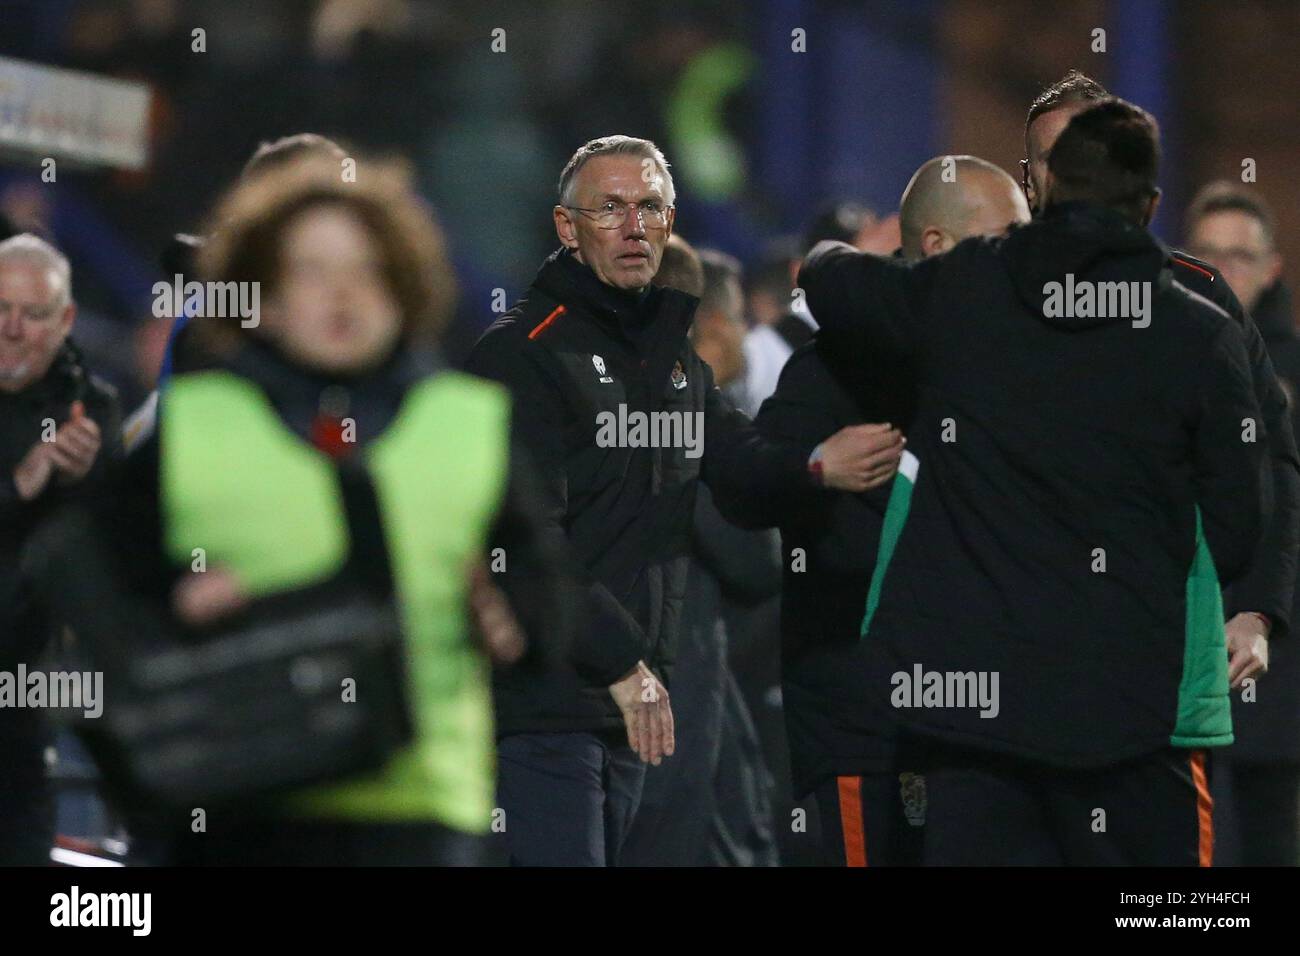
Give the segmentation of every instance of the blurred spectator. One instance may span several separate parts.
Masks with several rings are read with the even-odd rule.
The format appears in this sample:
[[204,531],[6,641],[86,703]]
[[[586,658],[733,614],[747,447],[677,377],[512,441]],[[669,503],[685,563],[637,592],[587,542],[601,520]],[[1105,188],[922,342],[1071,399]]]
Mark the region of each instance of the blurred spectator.
[[48,233],[51,216],[51,191],[35,180],[21,179],[13,182],[0,191],[0,206],[6,227],[14,231],[37,235],[48,240],[50,237]]
[[[314,133],[300,133],[261,143],[245,165],[241,177],[246,180],[252,177],[284,169],[296,163],[314,160],[321,163],[334,163],[342,175],[342,161],[347,158],[344,149],[332,140]],[[182,285],[194,279],[198,272],[197,263],[205,241],[203,237],[178,232],[165,246],[160,256],[160,263],[167,282],[179,281]],[[173,321],[161,363],[157,367],[156,382],[160,387],[170,377],[173,352],[190,319],[189,311],[182,311],[180,315],[172,316]],[[201,308],[201,302],[186,303],[195,308]],[[146,348],[151,337],[145,337]]]
[[1272,212],[1256,191],[1244,185],[1226,181],[1218,181],[1205,186],[1196,194],[1186,213],[1187,244],[1189,252],[1218,268],[1261,330],[1267,341],[1294,338],[1290,306],[1290,293],[1282,284],[1283,261],[1276,244],[1276,223]]
[[[1235,744],[1225,750],[1214,782],[1223,797],[1222,864],[1300,866],[1300,658],[1291,639],[1271,645],[1269,670],[1248,693],[1232,695]],[[1293,324],[1290,292],[1282,282],[1283,261],[1275,243],[1275,222],[1272,212],[1256,191],[1240,184],[1220,180],[1199,190],[1186,213],[1187,251],[1218,268],[1255,321],[1265,341],[1274,367],[1288,395],[1295,438],[1300,442],[1295,402],[1300,383],[1300,343]],[[1291,617],[1296,621],[1300,606],[1298,599]]]
[[[749,332],[745,340],[746,380],[744,402],[740,407],[751,417],[756,416],[763,401],[775,391],[781,370],[793,351],[811,338],[816,326],[799,291],[794,290],[794,294],[785,300],[783,312],[770,324],[759,324]],[[827,239],[853,243],[866,228],[875,223],[875,215],[863,206],[850,202],[838,202],[821,209],[808,224],[798,256],[787,261],[790,289],[794,289],[794,281],[804,254],[820,241]]]
[[[679,235],[675,234],[670,237],[665,245],[660,264],[654,278],[654,284],[662,287],[676,289],[699,299],[705,288],[704,273],[699,256],[691,245]],[[698,323],[692,325],[692,335],[696,334]]]
[[[90,374],[69,336],[77,314],[68,262],[56,249],[33,235],[20,235],[0,242],[0,671],[14,673],[20,663],[35,669],[55,626],[50,609],[39,599],[20,568],[20,554],[38,523],[103,476],[107,461],[117,454],[120,415],[114,390]],[[43,755],[51,736],[41,709],[0,708],[0,865],[47,865],[54,834],[53,806]]]
[[744,319],[743,269],[735,258],[716,250],[703,250],[699,256],[702,267],[703,290],[692,329],[692,335],[696,350],[714,372],[715,382],[733,404],[740,408],[746,407],[746,370],[743,346],[746,329]]
[[[446,321],[455,290],[438,231],[398,177],[362,163],[355,183],[342,182],[336,162],[325,156],[241,181],[221,205],[199,263],[203,278],[263,292],[252,326],[199,313],[178,345],[174,375],[159,409],[159,426],[136,447],[96,515],[125,592],[172,609],[187,628],[217,627],[285,594],[306,594],[304,618],[328,595],[358,588],[397,597],[413,736],[376,771],[241,804],[241,820],[200,834],[165,813],[134,819],[142,859],[209,864],[465,864],[478,862],[492,813],[493,753],[485,650],[495,661],[514,662],[525,650],[480,562],[491,547],[503,548],[509,562],[496,577],[508,593],[534,656],[564,638],[562,554],[544,549],[525,487],[529,471],[512,449],[504,394],[493,386],[444,369],[426,346]],[[205,573],[192,573],[191,542],[207,542]],[[471,630],[471,620],[483,628],[482,646]]]
[[791,237],[780,237],[770,241],[764,253],[755,266],[746,273],[746,313],[749,323],[754,327],[775,325],[786,313],[790,307],[795,282],[790,264],[798,262],[800,256],[799,241]]

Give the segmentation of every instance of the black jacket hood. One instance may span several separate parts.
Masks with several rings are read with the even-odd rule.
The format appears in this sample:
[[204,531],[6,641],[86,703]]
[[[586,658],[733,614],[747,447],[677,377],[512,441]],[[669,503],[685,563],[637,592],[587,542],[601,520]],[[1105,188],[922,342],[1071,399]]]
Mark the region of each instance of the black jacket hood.
[[[1045,322],[1061,328],[1083,329],[1135,318],[1131,315],[1095,315],[1103,309],[1092,308],[1093,315],[1074,315],[1080,282],[1101,283],[1151,283],[1146,301],[1148,307],[1156,292],[1171,281],[1167,266],[1170,251],[1146,229],[1133,224],[1112,210],[1086,203],[1070,202],[1050,207],[1041,218],[1014,230],[1003,242],[1003,250],[1018,297]],[[1046,304],[1053,293],[1063,308],[1050,310]]]

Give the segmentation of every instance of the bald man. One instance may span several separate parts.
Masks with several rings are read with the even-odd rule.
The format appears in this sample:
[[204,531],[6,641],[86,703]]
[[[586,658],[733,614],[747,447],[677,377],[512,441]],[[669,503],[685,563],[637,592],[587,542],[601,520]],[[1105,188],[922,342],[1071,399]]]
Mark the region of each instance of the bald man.
[[[814,499],[774,504],[769,519],[781,528],[783,549],[782,654],[783,703],[797,800],[814,793],[820,815],[823,854],[828,865],[902,865],[919,862],[919,840],[924,812],[924,781],[895,767],[887,720],[868,710],[851,676],[869,584],[874,570],[889,487],[857,494],[826,490]],[[847,426],[906,432],[915,402],[909,368],[900,365],[847,363],[815,339],[795,351],[783,369],[776,391],[762,406],[755,423],[766,436],[779,442],[819,442]],[[942,156],[928,161],[915,173],[903,196],[900,212],[903,246],[899,253],[910,260],[941,254],[968,237],[999,234],[1029,219],[1028,206],[1014,179],[992,164],[972,156]]]
[[904,192],[900,206],[900,223],[903,257],[913,261],[946,252],[963,239],[975,236],[1001,234],[1012,224],[1028,221],[1029,211],[1024,194],[1011,176],[993,164],[973,155],[938,156],[924,163],[913,176]]

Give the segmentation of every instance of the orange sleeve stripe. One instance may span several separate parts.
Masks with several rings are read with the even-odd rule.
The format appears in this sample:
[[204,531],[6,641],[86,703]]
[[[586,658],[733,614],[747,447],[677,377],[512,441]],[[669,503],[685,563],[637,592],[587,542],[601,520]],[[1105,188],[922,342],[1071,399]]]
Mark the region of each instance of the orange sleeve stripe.
[[840,816],[844,842],[846,865],[850,867],[867,867],[865,832],[861,800],[861,786],[862,778],[858,776],[841,776],[837,778],[838,786]]
[[528,334],[528,340],[534,340],[561,315],[566,312],[566,307],[562,304],[554,309],[551,313]]
[[1197,750],[1190,755],[1191,771],[1197,794],[1198,842],[1198,866],[1209,868],[1212,864],[1214,835],[1212,818],[1213,802],[1209,789],[1205,768],[1205,751]]

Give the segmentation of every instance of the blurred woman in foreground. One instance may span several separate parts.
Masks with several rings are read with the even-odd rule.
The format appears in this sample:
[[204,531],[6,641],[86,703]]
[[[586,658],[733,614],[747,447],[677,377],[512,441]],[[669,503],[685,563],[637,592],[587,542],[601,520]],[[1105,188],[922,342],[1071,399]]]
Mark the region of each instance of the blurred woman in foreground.
[[[179,620],[192,627],[213,627],[266,597],[356,577],[387,576],[395,593],[402,627],[412,739],[374,773],[300,790],[243,808],[238,818],[208,814],[203,833],[190,820],[148,821],[159,862],[253,864],[475,864],[492,820],[494,771],[489,655],[506,664],[537,653],[564,633],[558,547],[540,539],[523,485],[527,474],[511,444],[509,397],[494,385],[441,367],[431,346],[454,303],[454,283],[437,229],[419,202],[395,176],[363,165],[347,178],[337,162],[309,160],[240,183],[219,206],[201,261],[204,280],[223,283],[259,308],[251,319],[215,317],[222,298],[208,295],[160,407],[158,430],[132,454],[100,520],[134,590],[168,602]],[[491,550],[495,571],[518,613],[518,624],[486,572]],[[472,638],[472,620],[487,640]]]

